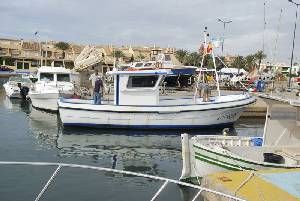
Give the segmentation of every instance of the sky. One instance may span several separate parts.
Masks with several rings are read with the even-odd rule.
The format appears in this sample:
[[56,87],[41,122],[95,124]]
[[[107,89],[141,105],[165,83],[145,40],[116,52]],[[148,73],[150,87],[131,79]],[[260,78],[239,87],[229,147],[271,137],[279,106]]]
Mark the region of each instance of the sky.
[[[73,42],[80,44],[112,44],[118,46],[126,45],[139,46],[148,46],[173,47],[196,52],[203,39],[203,30],[206,25],[212,37],[219,37],[224,33],[223,24],[218,22],[218,18],[227,21],[232,20],[232,23],[226,25],[224,49],[223,55],[240,55],[245,56],[263,49],[263,37],[264,39],[265,52],[268,57],[267,61],[283,62],[289,63],[291,59],[293,34],[295,20],[296,6],[285,0],[165,0],[47,0],[0,0],[0,17],[1,21],[0,38],[9,38],[29,40],[37,40],[37,36],[44,41],[51,40]],[[300,24],[298,19],[298,27],[295,40],[294,62],[300,62]],[[264,32],[264,1],[265,5],[266,28]],[[277,56],[274,57],[275,47],[277,43]],[[217,54],[222,55],[221,49],[216,49]],[[281,23],[279,23],[280,11],[282,9]],[[38,36],[33,35],[38,30]],[[299,4],[300,0],[293,0]],[[275,42],[278,34],[278,43]]]

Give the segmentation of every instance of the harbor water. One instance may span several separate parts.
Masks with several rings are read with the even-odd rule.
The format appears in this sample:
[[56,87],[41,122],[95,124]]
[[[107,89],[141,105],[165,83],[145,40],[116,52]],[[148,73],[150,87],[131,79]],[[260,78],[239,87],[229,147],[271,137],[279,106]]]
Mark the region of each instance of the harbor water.
[[[58,114],[45,112],[32,108],[29,101],[16,99],[9,100],[6,96],[1,83],[0,87],[0,161],[37,161],[81,164],[118,169],[177,179],[181,176],[181,147],[180,134],[185,132],[193,135],[198,134],[222,134],[222,129],[190,130],[124,130],[80,128],[63,128]],[[162,182],[120,174],[78,169],[63,168],[40,200],[54,200],[58,201],[67,200],[102,200],[109,201],[126,200],[130,201],[141,200],[150,200],[162,184]],[[39,167],[3,165],[0,168],[0,200],[34,200],[54,171],[56,167]],[[261,136],[263,131],[264,118],[255,119],[247,118],[238,121],[230,131],[231,135]],[[157,200],[187,201],[192,199],[194,192],[186,189],[180,189],[177,185],[169,184]]]

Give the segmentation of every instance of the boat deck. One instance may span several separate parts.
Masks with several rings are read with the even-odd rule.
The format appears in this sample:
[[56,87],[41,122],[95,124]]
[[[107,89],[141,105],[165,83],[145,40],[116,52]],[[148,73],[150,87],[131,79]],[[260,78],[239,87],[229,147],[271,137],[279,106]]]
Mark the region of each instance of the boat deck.
[[[216,189],[222,192],[227,192],[227,193],[236,195],[250,201],[264,200],[265,201],[283,200],[288,201],[295,201],[300,199],[300,193],[299,189],[300,183],[300,169],[291,169],[287,170],[278,169],[274,170],[266,170],[254,172],[250,171],[240,171],[230,172],[224,173],[224,172],[212,174],[207,176],[203,178],[202,182],[202,186],[204,187]],[[214,195],[206,194],[206,198],[210,200],[214,200]],[[220,200],[227,200],[225,199],[217,199]]]

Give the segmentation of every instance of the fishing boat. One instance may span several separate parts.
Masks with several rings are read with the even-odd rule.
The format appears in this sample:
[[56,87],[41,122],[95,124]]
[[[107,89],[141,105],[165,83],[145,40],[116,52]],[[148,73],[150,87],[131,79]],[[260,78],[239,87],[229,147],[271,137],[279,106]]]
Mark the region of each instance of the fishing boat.
[[171,71],[163,70],[145,70],[143,71],[114,71],[110,73],[114,76],[114,100],[109,100],[103,101],[101,105],[96,105],[92,104],[92,100],[70,99],[65,99],[61,98],[58,102],[60,117],[64,126],[86,126],[116,128],[134,128],[149,129],[153,128],[157,129],[164,128],[168,129],[189,128],[200,128],[212,126],[214,127],[219,126],[231,125],[239,118],[245,107],[256,101],[255,98],[246,93],[231,95],[221,95],[210,98],[210,102],[204,102],[202,98],[174,98],[170,97],[160,98],[160,91],[159,93],[160,84],[164,78]]
[[27,95],[32,84],[31,80],[27,77],[23,76],[13,76],[9,78],[8,82],[6,82],[3,86],[5,90],[6,94],[9,98],[26,98]]
[[[255,98],[246,93],[235,94],[231,95],[221,95],[218,79],[216,65],[214,69],[204,69],[202,59],[202,64],[199,70],[199,74],[198,81],[200,81],[201,72],[209,71],[215,73],[218,95],[213,97],[208,101],[197,96],[198,90],[195,86],[195,97],[160,97],[160,88],[166,76],[170,76],[174,74],[173,69],[161,69],[134,71],[112,71],[108,73],[114,78],[114,100],[103,101],[101,105],[94,105],[91,100],[67,99],[61,99],[58,101],[60,117],[64,126],[79,126],[96,127],[119,128],[161,129],[186,129],[212,127],[222,127],[227,125],[231,125],[236,121],[247,106],[255,102]],[[208,41],[209,34],[204,31],[205,41]],[[214,61],[215,58],[212,50],[209,51]]]
[[263,137],[226,136],[200,135],[195,136],[189,139],[188,134],[182,134],[182,148],[183,166],[181,180],[189,180],[193,182],[198,179],[206,175],[224,171],[239,170],[256,170],[274,168],[300,168],[300,101],[296,99],[289,99],[285,97],[264,94],[259,96],[267,103],[267,111]]
[[37,76],[38,80],[33,86],[29,92],[28,96],[32,102],[32,106],[41,109],[53,111],[58,111],[57,101],[60,97],[69,98],[74,94],[74,85],[71,80],[71,70],[61,67],[42,66],[38,69]]

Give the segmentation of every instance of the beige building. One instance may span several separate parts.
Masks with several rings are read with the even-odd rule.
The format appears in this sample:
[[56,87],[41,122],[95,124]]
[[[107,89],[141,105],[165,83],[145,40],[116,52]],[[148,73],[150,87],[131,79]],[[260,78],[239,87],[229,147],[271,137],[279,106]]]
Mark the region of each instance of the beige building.
[[[52,41],[39,43],[34,41],[28,41],[9,39],[0,39],[0,65],[5,66],[17,71],[22,72],[31,72],[36,71],[37,67],[43,65],[48,65],[50,66],[52,62],[57,63],[54,65],[62,65],[63,57],[63,52],[55,47],[56,41]],[[70,44],[70,49],[65,52],[65,56],[64,60],[66,67],[73,67],[73,62],[76,57],[81,53],[82,47],[74,44]]]
[[[69,42],[70,48],[66,51],[64,57],[62,50],[55,48],[56,41],[49,41],[40,43],[35,41],[27,41],[11,39],[6,39],[0,38],[0,65],[8,67],[19,72],[31,72],[35,71],[39,66],[44,65],[50,66],[52,62],[56,66],[63,66],[63,59],[67,68],[73,68],[74,64],[73,62],[84,48],[84,46],[77,45]],[[121,63],[128,63],[132,61],[151,60],[155,59],[159,53],[175,53],[176,49],[174,48],[146,47],[136,47],[128,46],[116,47],[112,45],[97,45],[96,48],[102,48],[104,51],[104,60],[102,64],[98,64],[99,69],[104,72],[113,67],[116,61],[113,55],[113,51],[119,50],[123,52],[124,57],[120,58],[119,61]]]

